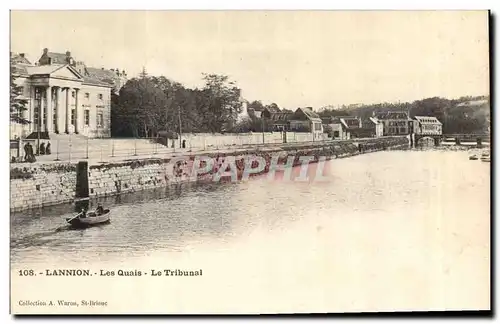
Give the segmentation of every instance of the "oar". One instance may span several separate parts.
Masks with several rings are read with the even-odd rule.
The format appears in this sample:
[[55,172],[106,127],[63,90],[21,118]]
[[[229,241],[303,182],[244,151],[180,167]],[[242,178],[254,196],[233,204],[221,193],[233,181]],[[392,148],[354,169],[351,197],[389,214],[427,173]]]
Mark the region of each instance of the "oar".
[[82,214],[80,213],[77,214],[77,215],[72,218],[68,220],[67,221],[67,222],[71,222],[73,220],[77,218]]

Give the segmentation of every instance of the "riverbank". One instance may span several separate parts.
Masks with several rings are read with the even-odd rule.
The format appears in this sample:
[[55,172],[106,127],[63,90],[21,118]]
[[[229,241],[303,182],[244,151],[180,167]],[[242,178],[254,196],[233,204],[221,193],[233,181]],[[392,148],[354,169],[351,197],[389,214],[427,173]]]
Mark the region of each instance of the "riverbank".
[[[305,144],[249,148],[223,152],[199,152],[161,158],[138,159],[105,163],[57,163],[16,166],[11,166],[11,198],[10,211],[17,211],[71,202],[78,198],[98,198],[168,186],[189,182],[220,181],[228,180],[228,177],[220,177],[219,167],[227,168],[227,160],[234,161],[237,168],[237,179],[241,180],[244,173],[245,162],[249,159],[262,159],[266,164],[259,172],[253,172],[248,176],[255,176],[269,172],[273,157],[278,156],[278,164],[284,164],[293,158],[292,166],[301,165],[301,157],[308,157],[311,163],[315,163],[322,159],[344,158],[360,154],[392,149],[405,149],[409,147],[408,139],[403,137],[392,137],[363,140],[358,143],[326,142]],[[212,159],[215,163],[214,167],[193,176],[193,164],[201,157]]]

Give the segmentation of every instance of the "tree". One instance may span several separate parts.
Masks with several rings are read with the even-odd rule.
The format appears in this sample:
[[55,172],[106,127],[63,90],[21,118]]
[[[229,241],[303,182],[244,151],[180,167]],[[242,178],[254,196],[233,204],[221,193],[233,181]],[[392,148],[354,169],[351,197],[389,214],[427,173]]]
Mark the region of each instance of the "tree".
[[280,111],[280,110],[279,106],[275,103],[271,103],[271,104],[265,106],[265,108],[269,108],[271,111],[276,110]]
[[31,122],[24,117],[24,113],[27,109],[28,100],[23,97],[23,85],[16,85],[16,75],[15,77],[16,68],[13,62],[11,61],[10,86],[10,120],[17,123],[22,124],[28,124]]
[[203,102],[200,102],[200,107],[203,118],[202,126],[211,132],[223,132],[233,128],[236,124],[237,118],[242,109],[242,104],[240,99],[241,95],[241,90],[236,86],[234,82],[230,81],[228,76],[212,74],[203,74],[205,85],[201,92]]
[[122,88],[115,104],[112,108],[112,115],[116,118],[119,129],[117,130],[118,134],[127,136],[144,137],[154,136],[162,127],[165,122],[165,107],[167,107],[168,99],[164,92],[161,88],[157,86],[152,78],[149,77],[139,78],[135,78],[128,81]]
[[265,108],[261,101],[255,100],[251,102],[250,102],[247,107],[248,108],[254,109],[256,111],[261,111]]

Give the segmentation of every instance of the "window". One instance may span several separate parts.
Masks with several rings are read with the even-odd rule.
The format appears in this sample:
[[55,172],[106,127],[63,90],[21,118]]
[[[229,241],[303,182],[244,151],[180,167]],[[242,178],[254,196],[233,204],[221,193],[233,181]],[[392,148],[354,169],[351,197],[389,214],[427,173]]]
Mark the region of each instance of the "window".
[[334,137],[339,137],[339,131],[334,131],[333,134],[334,132]]
[[97,127],[103,127],[103,114],[104,113],[101,112],[97,113]]
[[76,92],[74,91],[71,92],[72,98],[75,98]]
[[103,99],[103,95],[102,94],[98,94],[98,99],[101,100]]
[[88,92],[86,93],[85,94],[85,99],[89,99],[90,95]]
[[71,112],[71,123],[72,125],[76,125],[76,118],[75,109],[72,109]]
[[84,111],[84,115],[85,125],[89,126],[90,116],[90,112],[88,109]]

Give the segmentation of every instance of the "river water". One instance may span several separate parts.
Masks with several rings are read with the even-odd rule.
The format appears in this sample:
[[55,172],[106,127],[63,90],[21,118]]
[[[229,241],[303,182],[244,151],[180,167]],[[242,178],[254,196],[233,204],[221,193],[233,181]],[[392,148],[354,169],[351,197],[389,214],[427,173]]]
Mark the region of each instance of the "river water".
[[[59,286],[59,296],[73,296],[59,284],[75,278],[19,278],[18,269],[36,269],[87,268],[97,273],[101,270],[134,269],[149,272],[153,269],[203,269],[203,277],[158,279],[152,277],[137,279],[78,278],[80,294],[98,295],[110,301],[109,311],[140,313],[146,312],[245,313],[359,311],[405,309],[489,309],[490,221],[490,164],[479,161],[469,161],[467,152],[432,151],[390,151],[373,153],[327,162],[328,180],[323,182],[287,182],[260,177],[241,183],[212,184],[193,187],[164,189],[107,199],[103,204],[113,210],[111,224],[83,230],[69,230],[63,220],[74,213],[71,206],[57,206],[11,215],[12,294],[19,298],[34,298],[33,291],[45,292]],[[133,301],[111,302],[127,294],[136,296]],[[24,295],[24,287],[31,287],[31,295]]]

